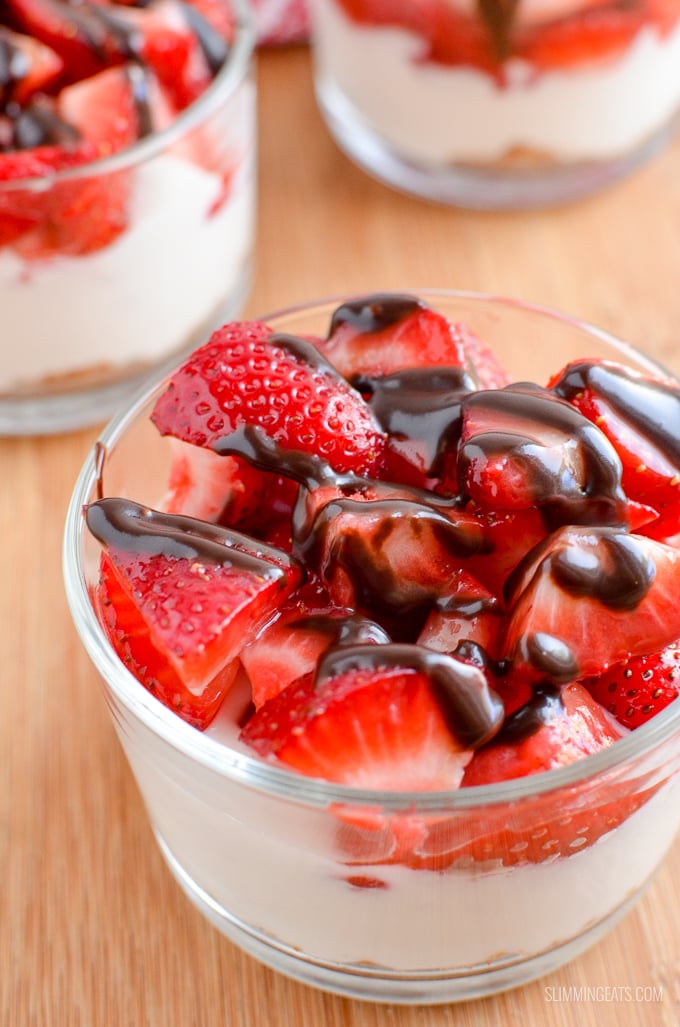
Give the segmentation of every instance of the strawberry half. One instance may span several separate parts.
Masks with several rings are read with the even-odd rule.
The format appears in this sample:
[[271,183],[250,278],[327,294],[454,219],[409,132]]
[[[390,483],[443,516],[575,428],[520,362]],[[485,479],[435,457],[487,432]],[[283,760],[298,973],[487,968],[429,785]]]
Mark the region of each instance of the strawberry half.
[[680,642],[676,641],[655,654],[634,657],[612,667],[598,677],[586,679],[583,683],[593,697],[617,720],[626,727],[633,729],[648,721],[677,698],[680,686]]
[[10,101],[24,106],[35,93],[50,86],[58,77],[63,67],[63,62],[51,48],[25,34],[15,32],[0,23],[0,52],[3,61],[0,79],[0,109],[4,109]]
[[503,654],[513,661],[517,670],[556,681],[567,681],[594,675],[630,657],[654,653],[680,637],[680,606],[677,600],[677,584],[680,571],[680,551],[657,541],[611,528],[591,528],[567,526],[555,532],[526,556],[508,583],[508,617]]
[[[414,296],[395,294],[375,294],[345,303],[334,312],[323,351],[334,366],[348,378],[354,375],[384,375],[410,368],[437,367],[462,367],[477,375],[478,387],[487,387],[483,383],[499,380],[504,374],[496,358],[463,326],[452,323]],[[484,359],[474,364],[474,357],[481,354]]]
[[[472,753],[471,747],[499,729],[503,706],[488,688],[481,669],[446,656],[436,656],[417,646],[365,645],[334,649],[330,673],[307,677],[289,686],[262,706],[243,729],[241,738],[261,756],[311,776],[333,782],[366,788],[425,791],[457,788]],[[436,658],[438,671],[432,670]]]
[[613,362],[586,360],[570,363],[550,381],[549,389],[567,401],[599,427],[617,453],[622,463],[622,482],[627,495],[638,502],[651,506],[664,517],[667,509],[672,510],[673,524],[678,525],[676,511],[680,497],[680,444],[674,427],[680,420],[680,388],[676,380],[662,377],[654,378]]
[[123,500],[104,499],[90,505],[85,512],[89,530],[104,544],[99,581],[92,597],[112,645],[125,665],[153,693],[188,722],[202,729],[210,723],[236,673],[238,653],[298,583],[301,573],[284,553],[267,550],[245,537],[191,518],[158,513]]
[[307,453],[327,463],[335,472],[372,473],[380,464],[386,440],[361,396],[330,367],[310,343],[288,336],[277,336],[261,321],[227,324],[215,332],[207,344],[197,350],[171,378],[167,388],[156,403],[151,417],[160,432],[221,452],[228,452],[246,428],[256,429],[284,453]]

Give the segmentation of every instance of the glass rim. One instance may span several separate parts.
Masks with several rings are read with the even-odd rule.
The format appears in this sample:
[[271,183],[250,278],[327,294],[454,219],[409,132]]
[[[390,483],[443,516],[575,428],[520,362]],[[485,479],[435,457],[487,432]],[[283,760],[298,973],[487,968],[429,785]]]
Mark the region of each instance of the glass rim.
[[225,61],[206,90],[193,102],[178,114],[168,126],[141,139],[117,153],[49,174],[0,182],[0,195],[20,189],[38,192],[47,191],[58,183],[110,174],[134,167],[153,157],[186,135],[216,112],[247,76],[256,43],[256,30],[252,10],[246,0],[227,0],[234,13],[234,37]]
[[[82,542],[87,529],[82,511],[95,486],[97,470],[93,445],[77,478],[66,515],[62,551],[65,592],[78,635],[106,685],[135,718],[185,756],[224,777],[262,792],[307,805],[325,807],[340,804],[357,807],[374,807],[386,812],[414,811],[425,812],[469,810],[539,798],[550,793],[575,787],[594,777],[625,768],[630,761],[646,755],[680,728],[680,697],[647,722],[609,746],[563,767],[491,784],[436,791],[370,789],[322,781],[263,761],[214,739],[185,722],[146,690],[120,661],[108,641],[91,604],[84,572]],[[589,334],[653,371],[671,374],[662,364],[603,329],[549,307],[482,292],[426,288],[375,290],[371,293],[406,293],[425,299],[440,299],[507,308],[543,317]],[[113,417],[98,436],[97,442],[114,448],[167,379],[167,373],[140,387],[128,405]],[[280,308],[259,318],[266,323],[294,315],[332,307],[369,293],[356,292]]]

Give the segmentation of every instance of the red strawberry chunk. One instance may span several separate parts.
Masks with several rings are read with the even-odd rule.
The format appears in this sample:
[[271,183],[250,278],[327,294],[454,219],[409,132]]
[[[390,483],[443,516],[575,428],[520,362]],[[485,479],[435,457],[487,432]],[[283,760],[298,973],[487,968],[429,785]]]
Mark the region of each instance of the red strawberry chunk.
[[[203,728],[213,717],[224,695],[224,674],[231,684],[236,656],[299,581],[299,571],[285,554],[256,547],[248,538],[191,518],[161,514],[122,500],[106,499],[87,507],[87,526],[105,545],[100,585],[95,590],[95,602],[103,612],[112,644],[135,675],[181,715]],[[118,598],[111,607],[113,591]]]
[[582,685],[574,682],[558,690],[537,690],[531,700],[509,718],[500,734],[490,743],[476,752],[467,768],[462,782],[463,786],[482,785],[526,776],[568,765],[577,760],[601,750],[620,738],[624,732],[614,727],[598,703],[594,701]]
[[258,430],[284,452],[304,452],[327,462],[334,471],[369,474],[379,466],[386,441],[362,397],[329,367],[304,340],[275,336],[269,327],[259,322],[234,323],[217,330],[206,345],[197,350],[172,377],[166,390],[157,402],[151,417],[161,434],[169,434],[222,453],[230,449],[230,438],[249,426]]
[[593,697],[617,720],[627,728],[633,729],[648,721],[677,698],[680,685],[680,642],[676,641],[655,654],[634,657],[612,667],[597,677],[586,679],[583,683]]
[[457,459],[457,475],[462,491],[481,507],[496,510],[524,510],[537,505],[551,526],[567,523],[626,524],[628,519],[627,502],[621,486],[621,464],[616,452],[607,439],[586,417],[547,390],[528,384],[518,384],[499,390],[487,390],[470,394],[462,400],[463,424]]
[[15,32],[0,23],[0,51],[3,56],[3,74],[0,83],[0,108],[4,108],[11,102],[24,106],[36,92],[49,87],[59,75],[64,64],[57,54],[49,47],[25,34]]
[[391,640],[379,625],[349,611],[328,606],[308,606],[298,589],[283,606],[277,618],[263,629],[254,641],[250,642],[241,653],[241,661],[251,683],[253,705],[256,709],[295,681],[315,671],[320,658],[327,649],[338,644],[371,643],[385,643]]
[[564,398],[594,423],[608,439],[620,458],[623,469],[622,480],[625,491],[633,499],[661,510],[668,506],[677,508],[680,498],[680,442],[674,428],[680,420],[680,388],[676,380],[662,377],[654,378],[618,364],[602,361],[578,361],[568,365],[548,384],[555,394]]
[[[413,651],[427,653],[419,647],[361,646],[333,651],[343,654],[347,667],[316,683],[312,674],[296,682],[265,703],[244,728],[241,738],[263,757],[283,764],[309,776],[363,788],[424,791],[457,788],[471,755],[462,721],[452,724],[431,677],[420,667],[391,664],[386,652],[396,649]],[[481,670],[444,656],[439,658],[450,663],[453,675],[460,674],[460,687],[470,699],[475,692],[486,734],[498,729],[500,709],[497,699],[493,700]],[[353,661],[360,650],[362,659],[369,650],[371,665]]]
[[509,584],[508,613],[504,651],[518,669],[555,680],[571,680],[597,674],[630,657],[656,652],[680,636],[680,607],[677,600],[677,584],[680,571],[680,551],[650,539],[611,528],[564,527],[550,536],[519,565]]
[[418,643],[439,652],[453,653],[462,642],[473,642],[481,646],[490,657],[497,658],[500,654],[500,639],[502,627],[503,605],[467,571],[460,571],[454,581],[446,602],[436,604],[429,615],[418,638]]
[[464,331],[414,297],[388,294],[377,294],[344,304],[335,311],[324,347],[324,352],[335,367],[347,377],[354,375],[383,375],[404,369],[443,365],[461,367],[465,361],[463,342]]

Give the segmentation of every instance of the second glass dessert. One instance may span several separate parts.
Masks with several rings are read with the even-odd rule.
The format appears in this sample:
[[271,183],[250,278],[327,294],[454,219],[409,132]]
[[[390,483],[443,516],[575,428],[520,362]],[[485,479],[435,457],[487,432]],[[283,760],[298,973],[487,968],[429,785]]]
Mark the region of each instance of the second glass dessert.
[[237,312],[248,290],[254,231],[255,137],[255,87],[251,68],[254,34],[247,5],[240,0],[219,0],[201,10],[193,4],[136,5],[115,2],[93,5],[58,3],[49,19],[41,7],[11,0],[0,19],[0,42],[11,73],[0,92],[0,434],[57,432],[105,421],[145,373],[195,346],[209,330]]
[[650,0],[569,0],[547,4],[526,0],[508,3],[438,0],[428,3],[357,0],[316,0],[312,6],[317,95],[326,120],[339,145],[363,168],[394,187],[432,200],[473,208],[525,208],[571,200],[593,191],[627,173],[662,147],[674,133],[680,99],[680,4],[675,0],[661,6]]

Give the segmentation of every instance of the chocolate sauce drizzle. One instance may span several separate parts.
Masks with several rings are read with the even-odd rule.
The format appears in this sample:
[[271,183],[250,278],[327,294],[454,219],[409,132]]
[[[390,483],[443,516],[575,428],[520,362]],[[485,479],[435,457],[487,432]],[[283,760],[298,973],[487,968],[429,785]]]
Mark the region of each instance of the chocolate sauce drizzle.
[[109,497],[89,504],[85,509],[86,523],[93,536],[109,549],[152,556],[160,555],[177,559],[181,558],[234,567],[259,577],[283,581],[287,571],[297,564],[287,553],[221,526],[182,515],[160,512],[126,499]]
[[497,733],[503,723],[504,709],[501,699],[488,685],[485,675],[479,667],[417,645],[391,643],[382,645],[357,645],[332,648],[324,654],[318,664],[315,683],[320,690],[326,682],[350,671],[361,670],[378,671],[393,668],[412,669],[424,675],[427,679],[453,736],[457,738],[463,748],[478,748]]

